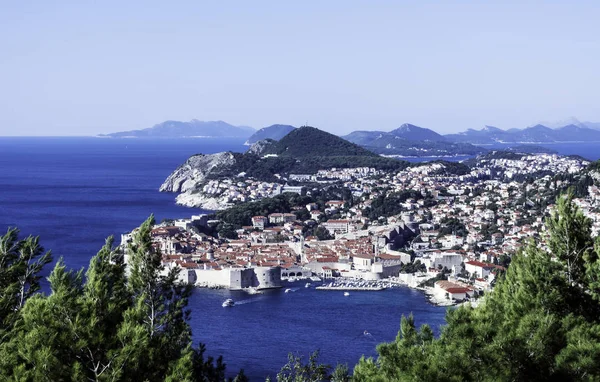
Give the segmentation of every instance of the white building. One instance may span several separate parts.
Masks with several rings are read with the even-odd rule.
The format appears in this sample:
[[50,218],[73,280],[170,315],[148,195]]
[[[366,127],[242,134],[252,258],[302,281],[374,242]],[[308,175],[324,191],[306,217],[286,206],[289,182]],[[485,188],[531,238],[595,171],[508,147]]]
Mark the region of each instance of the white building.
[[467,297],[471,297],[474,293],[472,289],[468,287],[445,280],[440,280],[442,281],[437,281],[434,285],[434,296],[439,300],[443,300],[458,301],[463,300]]
[[322,224],[323,227],[329,231],[329,233],[333,235],[337,233],[341,234],[345,234],[349,232],[350,231],[350,227],[351,221],[349,220],[328,220],[327,222],[323,223]]

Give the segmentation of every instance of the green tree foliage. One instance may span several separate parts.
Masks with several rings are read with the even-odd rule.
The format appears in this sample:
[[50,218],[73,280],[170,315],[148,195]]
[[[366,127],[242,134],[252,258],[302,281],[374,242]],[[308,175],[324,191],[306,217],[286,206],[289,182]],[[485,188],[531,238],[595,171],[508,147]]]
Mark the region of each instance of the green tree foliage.
[[597,256],[594,250],[594,242],[589,234],[591,230],[591,221],[585,217],[581,211],[571,202],[573,195],[568,193],[567,196],[559,198],[555,212],[546,221],[548,232],[547,242],[552,253],[562,262],[566,265],[566,272],[569,282],[580,283],[584,282],[585,270],[586,264],[597,261]]
[[6,333],[12,329],[27,299],[40,289],[40,277],[39,273],[45,265],[53,260],[50,252],[44,253],[44,249],[40,246],[38,237],[30,236],[23,240],[18,240],[18,229],[10,228],[6,234],[0,237],[0,344],[4,341]]
[[[191,331],[187,321],[189,312],[186,308],[191,286],[178,282],[178,268],[166,270],[161,263],[161,254],[153,248],[150,233],[155,220],[151,217],[136,230],[131,243],[124,253],[113,248],[113,239],[109,238],[96,256],[91,259],[87,272],[68,270],[60,259],[48,278],[51,292],[47,295],[32,293],[39,288],[39,272],[42,266],[50,261],[49,254],[41,255],[43,251],[34,237],[18,242],[16,230],[11,230],[0,239],[2,250],[2,301],[13,310],[2,318],[11,321],[11,326],[5,326],[0,344],[0,380],[37,381],[193,381],[201,380],[225,381],[225,366],[222,359],[204,358],[204,345],[193,348],[191,342]],[[130,266],[127,276],[124,260],[126,255]],[[19,264],[20,258],[25,259],[25,266]],[[237,381],[248,380],[241,374]]]
[[425,264],[421,263],[420,259],[415,261],[407,263],[406,264],[402,264],[400,271],[400,273],[408,273],[412,274],[418,272],[426,272],[427,268]]
[[265,198],[258,201],[243,203],[217,213],[217,218],[221,220],[225,223],[229,224],[236,228],[253,224],[250,219],[254,216],[266,216],[272,213],[286,213],[290,212],[292,207],[299,206],[304,206],[309,203],[314,202],[312,198],[307,196],[303,196],[293,193],[284,193],[271,198]]
[[318,356],[319,352],[315,351],[310,356],[308,362],[304,365],[302,356],[291,354],[293,353],[288,354],[288,363],[284,365],[277,375],[277,382],[319,382],[325,380],[327,377],[330,366],[318,363]]
[[267,216],[272,213],[291,213],[293,207],[300,207],[303,209],[295,214],[300,219],[311,217],[305,208],[308,203],[316,203],[319,209],[324,210],[326,202],[330,200],[344,200],[351,204],[352,202],[352,195],[346,188],[342,187],[331,186],[323,189],[313,189],[310,196],[287,192],[271,198],[266,198],[256,201],[239,204],[222,211],[217,212],[216,217],[223,222],[217,227],[217,231],[220,233],[222,229],[232,230],[244,226],[248,226],[252,224],[251,218],[254,216]]
[[[305,364],[302,356],[288,353],[288,363],[282,367],[276,378],[276,382],[319,382],[323,381],[342,382],[349,382],[351,379],[347,365],[338,365],[330,375],[331,366],[319,363],[318,360],[319,352],[315,350],[309,357],[308,361]],[[266,381],[270,381],[269,377]]]
[[441,222],[441,226],[438,232],[438,237],[442,237],[446,235],[455,235],[463,237],[467,236],[468,232],[463,222],[456,218],[452,217],[448,218],[444,218]]
[[493,292],[488,293],[479,307],[463,306],[447,312],[446,323],[438,339],[434,339],[428,327],[416,328],[412,317],[402,317],[400,333],[395,341],[378,345],[378,359],[363,358],[354,369],[353,381],[465,381],[600,380],[600,292],[598,281],[600,274],[600,241],[591,239],[590,221],[573,205],[571,195],[558,199],[556,211],[547,221],[549,253],[543,250],[533,241],[513,258],[505,276],[499,279]]
[[[463,163],[439,160],[437,161],[433,161],[428,163],[435,163],[442,164],[444,167],[432,173],[431,175],[467,175],[470,171],[470,167]],[[418,166],[422,164],[417,162],[413,164],[413,166]]]
[[328,230],[321,226],[319,226],[314,229],[313,234],[320,240],[331,240],[335,238],[330,234]]
[[382,194],[373,200],[371,206],[366,209],[363,213],[366,213],[369,219],[376,220],[380,217],[389,217],[402,213],[404,210],[401,204],[405,202],[409,199],[414,199],[416,200],[423,199],[423,195],[419,192],[412,190],[405,190],[400,192],[393,192]]

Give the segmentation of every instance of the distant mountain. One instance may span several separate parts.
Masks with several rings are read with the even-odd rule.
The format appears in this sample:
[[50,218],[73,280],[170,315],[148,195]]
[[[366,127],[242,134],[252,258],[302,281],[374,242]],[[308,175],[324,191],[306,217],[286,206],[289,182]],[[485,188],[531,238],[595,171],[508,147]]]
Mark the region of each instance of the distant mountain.
[[410,124],[403,124],[398,128],[389,132],[377,131],[355,131],[343,137],[348,140],[378,154],[397,156],[440,156],[471,155],[480,154],[487,150],[472,145],[458,142],[450,142],[446,137],[441,135],[430,129],[424,128]]
[[488,144],[494,142],[500,142],[504,141],[508,139],[509,133],[496,127],[490,126],[486,126],[480,130],[468,129],[467,131],[455,134],[449,134],[444,136],[449,140],[455,142],[475,144]]
[[253,128],[245,126],[235,126],[222,121],[200,121],[195,119],[188,122],[174,121],[166,121],[150,128],[106,134],[100,136],[119,138],[131,137],[140,138],[173,138],[196,137],[225,137],[246,138],[251,136],[255,131]]
[[249,137],[245,144],[247,145],[251,145],[261,140],[272,139],[278,141],[293,130],[296,128],[290,125],[275,124],[270,126],[262,128],[257,131]]
[[389,132],[393,136],[402,138],[407,140],[418,141],[444,141],[448,140],[445,137],[430,129],[424,128],[417,126],[411,124],[405,123],[398,128]]
[[583,125],[568,125],[563,127],[556,130],[559,134],[558,136],[560,140],[569,141],[600,141],[600,131],[590,128],[586,125],[582,124]]
[[526,128],[518,132],[514,132],[514,137],[512,137],[513,142],[554,142],[557,135],[555,130],[543,125],[538,124],[534,126]]
[[591,122],[587,121],[582,123],[589,128],[596,130],[600,130],[600,122]]
[[330,133],[308,126],[304,126],[293,130],[288,134],[277,142],[269,146],[266,153],[271,154],[276,154],[280,156],[288,156],[297,158],[310,157],[327,157],[338,156],[342,157],[355,156],[376,156],[378,155],[358,145]]
[[367,145],[372,142],[376,139],[381,137],[389,133],[381,131],[354,131],[349,134],[341,137],[342,138],[356,144],[361,145]]
[[503,130],[487,126],[481,130],[475,130],[471,129],[457,134],[449,134],[444,136],[449,140],[455,142],[478,144],[511,143],[552,143],[582,141],[600,141],[600,130],[591,129],[582,123],[580,124],[571,124],[554,129],[540,124],[522,129],[517,129]]
[[560,128],[564,126],[570,125],[574,125],[582,127],[585,127],[585,124],[580,121],[575,117],[570,117],[565,119],[566,120],[552,122],[548,121],[539,122],[539,123],[535,125],[541,125],[549,127],[555,129]]
[[574,117],[570,117],[564,120],[556,122],[540,122],[539,124],[555,129],[558,129],[566,126],[573,125],[584,128],[588,128],[596,130],[600,130],[600,122],[581,121]]

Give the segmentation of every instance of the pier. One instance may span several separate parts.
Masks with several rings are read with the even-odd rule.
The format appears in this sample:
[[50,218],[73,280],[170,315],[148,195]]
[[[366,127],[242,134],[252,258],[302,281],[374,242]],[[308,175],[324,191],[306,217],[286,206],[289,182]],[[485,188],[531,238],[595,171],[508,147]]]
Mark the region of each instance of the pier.
[[380,291],[386,289],[385,287],[381,286],[350,286],[341,285],[337,286],[319,286],[314,289],[321,290],[326,290],[347,291]]

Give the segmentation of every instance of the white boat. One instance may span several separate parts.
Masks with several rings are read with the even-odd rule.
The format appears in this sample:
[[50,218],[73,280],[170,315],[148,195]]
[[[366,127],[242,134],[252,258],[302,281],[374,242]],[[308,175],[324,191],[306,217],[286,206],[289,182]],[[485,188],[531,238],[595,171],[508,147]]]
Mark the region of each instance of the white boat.
[[288,288],[286,290],[285,288],[285,293],[288,293],[292,291],[292,289]]
[[344,296],[348,296],[351,294],[348,292],[344,292]]
[[226,299],[223,303],[222,306],[225,307],[230,307],[234,306],[235,303],[234,300],[230,299]]
[[310,279],[312,281],[318,282],[321,281],[321,280],[322,279],[317,276],[311,276]]
[[249,288],[245,289],[246,292],[251,295],[260,294],[264,293],[263,292],[259,290],[255,287],[247,287]]
[[305,288],[309,288],[311,285],[311,283],[306,283],[305,286]]

